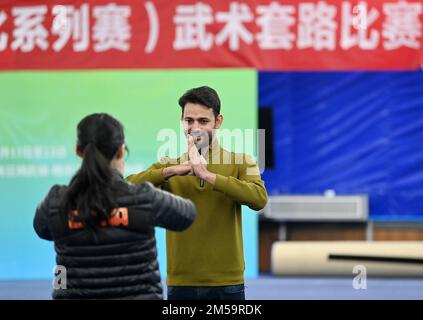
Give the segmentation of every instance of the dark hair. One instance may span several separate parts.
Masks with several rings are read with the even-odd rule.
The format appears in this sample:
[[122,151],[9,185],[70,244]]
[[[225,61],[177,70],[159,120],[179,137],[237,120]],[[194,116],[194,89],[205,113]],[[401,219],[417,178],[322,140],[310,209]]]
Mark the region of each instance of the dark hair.
[[182,109],[182,113],[184,112],[184,108],[187,103],[191,103],[200,104],[212,109],[215,117],[217,117],[220,113],[220,109],[221,105],[219,97],[215,90],[207,86],[203,86],[201,87],[193,88],[185,92],[183,96],[181,96],[178,102]]
[[64,197],[63,208],[67,220],[72,210],[78,210],[77,221],[81,223],[88,228],[93,229],[101,224],[101,220],[108,222],[112,210],[116,208],[116,204],[114,200],[114,191],[111,185],[113,173],[110,163],[120,147],[124,144],[124,129],[120,122],[108,114],[102,113],[96,113],[88,116],[81,120],[77,127],[77,151],[83,155],[82,165],[71,181],[67,189]]

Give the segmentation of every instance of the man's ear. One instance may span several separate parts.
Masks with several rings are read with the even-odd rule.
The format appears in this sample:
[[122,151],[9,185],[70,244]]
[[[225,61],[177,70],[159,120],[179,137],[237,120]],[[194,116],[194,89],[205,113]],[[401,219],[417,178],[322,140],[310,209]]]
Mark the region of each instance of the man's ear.
[[83,152],[81,152],[78,148],[76,144],[75,145],[75,152],[78,157],[83,158],[84,155]]
[[215,127],[214,129],[220,129],[221,126],[223,121],[223,117],[220,113],[216,118]]
[[123,144],[122,145],[118,150],[116,154],[116,159],[121,160],[119,159],[123,158],[125,152],[125,148],[126,146],[127,145]]

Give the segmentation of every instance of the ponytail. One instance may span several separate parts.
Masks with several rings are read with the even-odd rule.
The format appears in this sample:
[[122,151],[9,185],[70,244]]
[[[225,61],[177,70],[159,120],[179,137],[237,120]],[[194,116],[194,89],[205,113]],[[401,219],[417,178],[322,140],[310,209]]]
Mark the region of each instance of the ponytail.
[[64,212],[68,215],[75,209],[78,213],[78,217],[73,217],[75,221],[81,222],[85,226],[90,229],[95,229],[103,221],[108,222],[112,211],[116,206],[114,199],[114,193],[111,186],[111,181],[113,176],[113,172],[110,166],[110,162],[98,149],[94,143],[88,143],[85,148],[81,167],[72,180],[67,190],[64,200]]
[[[123,125],[116,118],[104,113],[96,113],[87,116],[78,123],[77,130],[77,153],[82,156],[83,160],[80,168],[71,181],[65,192],[62,205],[63,217],[68,225],[69,219],[95,231],[97,227],[108,221],[112,212],[117,206],[115,202],[115,192],[112,181],[114,174],[111,166],[111,162],[119,149],[125,142]],[[72,213],[76,209],[76,214]]]

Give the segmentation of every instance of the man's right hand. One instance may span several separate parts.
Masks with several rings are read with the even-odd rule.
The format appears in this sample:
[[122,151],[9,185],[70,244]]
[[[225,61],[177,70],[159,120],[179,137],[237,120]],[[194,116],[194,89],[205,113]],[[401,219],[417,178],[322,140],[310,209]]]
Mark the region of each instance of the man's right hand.
[[176,165],[169,167],[163,169],[162,174],[165,179],[169,179],[171,177],[176,176],[180,176],[193,175],[193,172],[191,164],[189,162],[185,162],[179,165]]

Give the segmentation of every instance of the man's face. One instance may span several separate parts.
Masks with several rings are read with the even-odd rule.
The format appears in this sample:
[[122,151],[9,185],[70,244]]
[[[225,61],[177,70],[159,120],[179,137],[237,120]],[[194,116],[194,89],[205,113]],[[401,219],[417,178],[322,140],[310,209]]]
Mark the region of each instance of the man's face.
[[213,130],[220,128],[223,118],[220,114],[216,119],[213,113],[212,109],[202,105],[201,104],[187,103],[184,108],[184,112],[182,117],[182,121],[184,126],[184,131],[186,135],[189,134],[193,136],[195,144],[198,148],[202,148],[207,146],[211,143],[213,136]]

